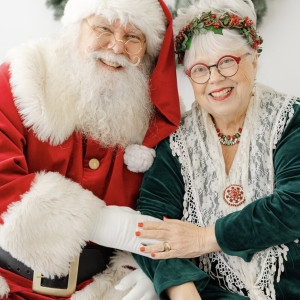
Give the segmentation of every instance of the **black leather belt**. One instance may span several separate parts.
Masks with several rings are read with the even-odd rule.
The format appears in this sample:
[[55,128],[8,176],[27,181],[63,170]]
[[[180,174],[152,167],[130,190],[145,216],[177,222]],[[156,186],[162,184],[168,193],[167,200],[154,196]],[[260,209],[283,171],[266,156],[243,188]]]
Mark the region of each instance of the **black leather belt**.
[[[86,246],[82,251],[79,258],[79,262],[77,280],[77,285],[91,278],[98,273],[99,273],[106,269],[107,264],[108,264],[113,251],[113,249],[100,246],[96,245],[97,246]],[[0,267],[10,271],[28,279],[33,280],[34,271],[25,265],[21,262],[14,258],[7,252],[0,248]],[[68,286],[69,276],[57,278],[52,279],[44,278],[41,279],[41,286],[43,287],[57,289],[66,289]]]

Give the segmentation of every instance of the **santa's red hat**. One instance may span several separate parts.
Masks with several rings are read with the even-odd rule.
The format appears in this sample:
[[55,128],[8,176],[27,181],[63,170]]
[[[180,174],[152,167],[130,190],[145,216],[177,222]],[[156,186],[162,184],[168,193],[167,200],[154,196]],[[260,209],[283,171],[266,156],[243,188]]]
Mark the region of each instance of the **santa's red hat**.
[[145,172],[151,165],[155,156],[155,152],[152,148],[178,128],[180,120],[180,110],[177,86],[172,24],[172,15],[163,0],[69,0],[66,5],[64,15],[61,22],[66,26],[79,23],[84,19],[92,15],[103,15],[110,21],[119,19],[122,24],[131,23],[140,29],[146,37],[147,48],[146,53],[154,59],[157,59],[155,67],[149,82],[150,90],[151,100],[157,111],[155,117],[151,120],[150,125],[143,141],[142,145],[131,145],[127,147],[125,151],[124,160],[130,170],[136,172]]

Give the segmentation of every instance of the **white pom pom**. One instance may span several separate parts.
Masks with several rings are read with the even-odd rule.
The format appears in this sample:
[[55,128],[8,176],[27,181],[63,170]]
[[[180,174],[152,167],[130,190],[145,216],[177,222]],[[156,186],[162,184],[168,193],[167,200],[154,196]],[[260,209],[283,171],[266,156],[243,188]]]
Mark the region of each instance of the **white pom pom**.
[[127,166],[127,167],[130,171],[138,173],[142,173],[148,170],[152,165],[156,154],[155,150],[142,145],[134,144],[133,144],[126,147],[124,157],[124,162]]
[[9,287],[4,278],[0,276],[0,299],[5,298],[3,297],[8,297],[9,291],[10,291]]

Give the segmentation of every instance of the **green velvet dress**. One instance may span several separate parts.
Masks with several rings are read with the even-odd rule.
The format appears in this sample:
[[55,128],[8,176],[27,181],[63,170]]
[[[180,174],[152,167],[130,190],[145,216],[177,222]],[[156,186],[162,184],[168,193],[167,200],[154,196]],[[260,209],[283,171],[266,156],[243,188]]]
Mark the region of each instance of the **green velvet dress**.
[[[276,294],[276,299],[300,299],[300,246],[296,241],[300,236],[300,106],[296,104],[293,107],[293,115],[285,129],[273,152],[274,178],[275,183],[274,193],[263,198],[255,200],[239,211],[232,213],[217,220],[215,232],[218,243],[223,251],[229,255],[241,257],[244,261],[249,262],[255,253],[274,245],[285,244],[289,249],[284,265],[284,271],[281,275],[279,282],[274,282]],[[153,165],[144,177],[140,192],[140,197],[137,203],[137,209],[144,214],[154,216],[162,219],[164,215],[171,219],[183,219],[183,200],[185,192],[185,186],[182,174],[181,165],[177,156],[172,154],[169,138],[159,144],[156,150],[156,157]],[[218,281],[212,278],[198,267],[197,260],[182,259],[154,260],[138,255],[133,255],[144,271],[153,281],[156,291],[161,299],[168,299],[165,290],[169,287],[192,281],[194,282],[203,300],[210,299],[250,299],[246,296],[242,296],[223,289]]]

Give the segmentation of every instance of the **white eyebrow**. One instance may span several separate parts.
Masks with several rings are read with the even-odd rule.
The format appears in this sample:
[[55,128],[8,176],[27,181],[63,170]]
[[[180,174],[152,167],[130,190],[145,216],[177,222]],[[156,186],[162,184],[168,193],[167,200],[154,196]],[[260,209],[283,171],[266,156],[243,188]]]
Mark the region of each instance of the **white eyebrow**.
[[130,32],[143,35],[142,31],[136,28],[133,29],[128,31]]
[[[94,24],[95,28],[103,27],[107,27],[112,30],[113,30],[112,26],[113,26],[112,24],[108,22],[109,23],[102,21],[98,22],[100,23]],[[133,27],[128,30],[128,32],[126,29],[126,34],[134,33],[135,34],[144,36],[144,33],[139,29],[134,26]]]

